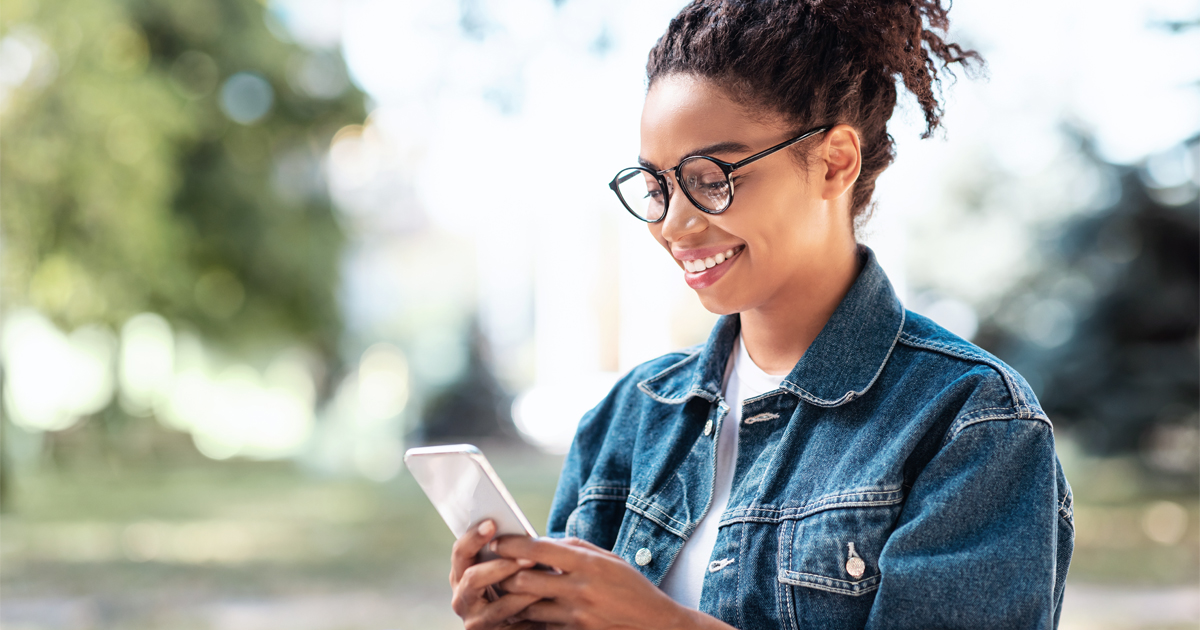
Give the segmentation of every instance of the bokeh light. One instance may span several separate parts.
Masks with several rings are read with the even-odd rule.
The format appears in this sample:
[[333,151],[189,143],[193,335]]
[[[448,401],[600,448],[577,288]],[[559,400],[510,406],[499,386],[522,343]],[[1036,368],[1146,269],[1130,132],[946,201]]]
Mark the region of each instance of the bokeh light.
[[274,92],[269,82],[259,74],[248,72],[239,72],[229,77],[222,86],[220,96],[221,109],[230,119],[244,125],[254,124],[268,114],[274,102]]
[[4,405],[8,416],[16,425],[32,431],[56,431],[68,428],[83,418],[106,407],[113,396],[114,386],[113,362],[116,342],[111,332],[98,325],[83,326],[68,335],[34,310],[21,310],[7,315],[3,328],[3,360],[6,367],[6,386],[4,392]]

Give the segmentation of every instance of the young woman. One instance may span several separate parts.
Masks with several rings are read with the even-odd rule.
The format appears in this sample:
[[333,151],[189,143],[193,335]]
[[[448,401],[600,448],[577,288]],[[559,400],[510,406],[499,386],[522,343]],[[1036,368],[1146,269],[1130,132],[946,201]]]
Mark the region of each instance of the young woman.
[[[648,57],[649,86],[641,122],[640,166],[620,171],[610,187],[674,259],[706,308],[723,315],[704,346],[660,357],[633,370],[581,422],[553,500],[548,539],[498,538],[489,522],[456,542],[452,559],[453,607],[470,628],[561,626],[573,628],[1051,628],[1057,624],[1073,539],[1071,494],[1055,455],[1051,425],[1025,381],[996,358],[902,307],[872,252],[855,241],[855,227],[865,216],[877,178],[894,156],[886,125],[897,99],[897,79],[917,97],[930,132],[939,124],[938,69],[979,60],[976,54],[944,40],[948,13],[938,0],[695,0],[675,18]],[[474,556],[488,543],[504,558],[477,564]],[[498,582],[508,594],[489,602],[484,589]],[[532,569],[535,562],[557,568],[557,573]]]

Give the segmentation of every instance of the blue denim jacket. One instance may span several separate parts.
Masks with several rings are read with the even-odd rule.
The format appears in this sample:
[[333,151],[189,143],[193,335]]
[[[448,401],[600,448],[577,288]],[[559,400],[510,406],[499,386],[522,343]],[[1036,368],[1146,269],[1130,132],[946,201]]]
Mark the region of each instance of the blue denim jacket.
[[[733,486],[703,586],[700,609],[738,628],[971,628],[1051,628],[1057,625],[1074,535],[1071,492],[1055,454],[1051,424],[1023,378],[993,356],[902,307],[872,252],[864,248],[861,274],[818,337],[777,389],[745,402]],[[619,554],[657,585],[710,506],[714,485],[716,438],[731,404],[721,397],[722,376],[741,323],[736,315],[721,318],[704,346],[660,357],[635,368],[582,420],[563,469],[549,519],[549,535],[579,537]]]

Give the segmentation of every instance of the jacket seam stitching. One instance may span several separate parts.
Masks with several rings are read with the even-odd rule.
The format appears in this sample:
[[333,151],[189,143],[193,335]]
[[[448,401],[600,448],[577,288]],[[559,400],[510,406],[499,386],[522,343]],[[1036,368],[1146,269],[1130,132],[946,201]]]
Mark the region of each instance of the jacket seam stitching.
[[[688,394],[681,398],[674,399],[661,396],[649,388],[652,384],[668,376],[681,368],[686,364],[701,355],[701,349],[697,348],[694,352],[689,353],[683,358],[659,372],[637,383],[637,388],[653,398],[661,402],[668,403],[681,402],[689,397]],[[671,353],[674,354],[680,354],[684,352]]]
[[784,577],[799,581],[806,577],[811,578],[815,578],[850,585],[852,587],[872,582],[877,582],[880,578],[880,574],[876,574],[864,579],[856,581],[852,581],[844,580],[817,573],[813,573],[788,569],[784,569]]
[[1019,415],[1015,415],[1011,414],[998,414],[968,419],[965,417],[954,422],[942,444],[943,447],[947,445],[966,429],[977,424],[993,421],[1018,421],[1039,423],[1050,426],[1050,422],[1047,418],[1039,417],[1023,417]]
[[604,490],[622,492],[628,493],[630,490],[630,486],[606,486],[596,485],[594,486],[586,486],[579,491],[580,495],[583,495],[591,492],[595,490]]
[[845,497],[850,497],[866,495],[890,495],[902,492],[902,487],[888,487],[886,488],[868,488],[856,489],[836,494],[825,495],[802,505],[797,508],[778,508],[759,507],[743,508],[747,510],[781,512],[798,509],[804,510],[813,507],[831,504],[841,504],[833,500]]
[[628,496],[630,492],[630,488],[626,486],[588,486],[578,491],[577,496],[577,506],[592,501],[604,500],[615,501],[624,501]]
[[[791,531],[792,523],[787,523],[781,528],[779,538],[777,542],[777,548],[776,557],[777,567],[790,566],[790,557],[793,532]],[[795,609],[792,601],[793,595],[789,587],[783,587],[786,597],[785,610],[780,612],[785,613],[793,630],[796,630]],[[780,584],[787,584],[787,583],[777,579]],[[787,562],[785,565],[785,552],[787,556]]]
[[614,502],[618,501],[622,501],[626,499],[628,495],[591,494],[583,496],[578,500],[578,506],[588,502],[601,501],[610,501]]
[[1060,501],[1058,510],[1059,516],[1065,520],[1069,524],[1074,528],[1073,519],[1073,504],[1071,492],[1067,492]]
[[[686,523],[677,520],[653,503],[647,502],[637,497],[631,493],[626,502],[626,507],[648,519],[653,521],[677,535],[683,536],[683,532],[686,528]],[[675,524],[675,526],[662,521],[656,514],[660,515],[668,521]],[[639,503],[645,503],[645,506],[639,505]]]
[[[739,511],[719,522],[719,526],[743,522],[753,522],[773,524],[788,521],[801,520],[826,511],[841,509],[884,507],[894,506],[903,502],[903,496],[894,499],[838,503],[810,508],[799,512],[794,507],[782,510],[762,509],[745,510]],[[750,512],[766,512],[773,513],[773,515],[765,515],[754,514]]]
[[900,341],[912,347],[924,349],[942,353],[960,359],[985,365],[996,371],[1004,382],[1009,395],[1013,401],[1019,414],[1033,415],[1032,409],[1024,398],[1012,377],[998,362],[982,354],[965,352],[947,344],[917,337],[910,333],[902,333]]
[[[734,572],[735,570],[737,592],[741,593],[743,585],[743,577],[747,573],[739,567],[735,567]],[[740,549],[748,549],[749,547],[746,542],[746,539],[749,534],[748,528],[739,528],[741,531],[741,539],[739,542]],[[745,622],[742,612],[743,606],[737,606],[738,628],[744,628],[748,627]]]
[[[785,578],[785,576],[780,576],[779,581],[787,584],[835,593],[853,596],[859,596],[867,594],[878,589],[880,584],[876,583],[856,591],[852,589],[843,587],[829,586],[802,580],[795,580],[795,578]],[[825,579],[831,579],[823,576],[813,576]]]
[[865,495],[901,495],[901,489],[891,491],[846,493],[832,496],[827,499],[820,499],[797,507],[785,508],[753,507],[739,509],[738,512],[767,512],[781,514],[802,514],[842,506],[857,506],[861,504],[890,504],[902,501],[902,496],[895,497],[891,496],[875,499],[845,500],[836,501],[833,499]]

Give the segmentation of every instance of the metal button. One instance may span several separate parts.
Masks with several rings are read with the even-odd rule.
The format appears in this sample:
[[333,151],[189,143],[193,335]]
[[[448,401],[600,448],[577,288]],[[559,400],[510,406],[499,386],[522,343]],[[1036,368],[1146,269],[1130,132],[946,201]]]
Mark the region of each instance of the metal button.
[[861,578],[865,571],[865,562],[860,558],[854,557],[847,560],[845,567],[847,573],[852,577],[856,579]]
[[703,432],[704,435],[707,436],[711,435],[713,431],[713,422],[710,418],[706,423]]
[[848,545],[848,559],[845,565],[845,570],[852,578],[857,579],[861,577],[865,572],[866,567],[865,563],[858,554],[855,549],[855,544],[851,541]]
[[652,554],[648,548],[641,548],[636,552],[635,559],[636,564],[640,566],[646,566],[652,561]]

